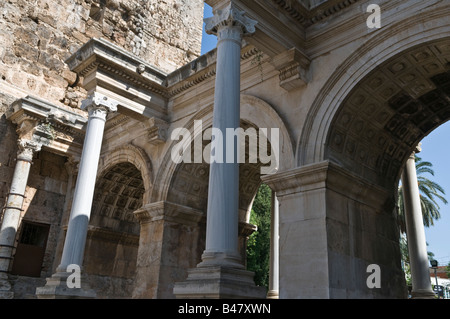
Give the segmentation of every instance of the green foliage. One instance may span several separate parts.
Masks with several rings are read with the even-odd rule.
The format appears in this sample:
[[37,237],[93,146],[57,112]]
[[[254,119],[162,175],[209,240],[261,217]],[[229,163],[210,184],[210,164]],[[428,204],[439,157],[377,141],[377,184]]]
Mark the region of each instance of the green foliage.
[[268,288],[269,280],[270,245],[271,215],[271,190],[267,185],[262,184],[258,191],[253,204],[250,219],[250,223],[256,225],[258,228],[249,238],[247,245],[247,269],[251,271],[255,272],[255,281],[256,285]]

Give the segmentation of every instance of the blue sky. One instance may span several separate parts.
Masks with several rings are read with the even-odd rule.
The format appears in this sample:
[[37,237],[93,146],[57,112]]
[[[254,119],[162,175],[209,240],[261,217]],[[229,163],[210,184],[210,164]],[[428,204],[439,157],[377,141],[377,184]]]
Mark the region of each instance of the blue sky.
[[[450,139],[450,122],[447,122],[436,129],[430,134],[422,140],[422,151],[418,155],[422,160],[432,162],[435,176],[427,176],[431,179],[443,187],[446,192],[446,198],[450,203],[450,172],[449,168],[450,156],[449,137]],[[433,252],[440,265],[447,265],[450,261],[450,238],[449,234],[450,228],[450,204],[440,206],[441,219],[437,220],[434,225],[425,229],[426,239],[428,243],[428,251]]]
[[[202,56],[203,54],[208,52],[216,47],[217,40],[216,36],[212,35],[208,35],[205,31],[205,28],[203,28],[202,48],[201,52]],[[204,7],[204,18],[211,17],[212,15],[212,9],[209,5],[205,4]]]
[[[439,127],[422,140],[422,151],[419,155],[423,161],[428,161],[433,164],[434,176],[426,176],[443,187],[446,192],[446,198],[450,202],[450,171],[448,168],[450,161],[450,141],[446,139],[450,137],[450,122]],[[450,204],[441,206],[441,219],[435,221],[434,226],[425,229],[426,238],[428,245],[428,251],[434,253],[435,259],[439,261],[439,265],[447,265],[450,261],[450,237],[448,232],[450,232]],[[202,55],[216,47],[216,37],[213,35],[207,35],[203,29],[202,51]],[[212,12],[211,7],[205,4],[204,18],[212,16]]]

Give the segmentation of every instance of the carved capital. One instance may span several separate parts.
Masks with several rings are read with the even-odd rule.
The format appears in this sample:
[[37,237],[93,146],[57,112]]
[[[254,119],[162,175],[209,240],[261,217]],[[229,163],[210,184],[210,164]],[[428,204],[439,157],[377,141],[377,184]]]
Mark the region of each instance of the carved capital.
[[205,25],[206,23],[205,29],[208,34],[218,34],[219,29],[226,27],[230,27],[239,26],[241,29],[243,35],[249,35],[255,32],[256,21],[245,16],[245,12],[239,10],[232,4],[223,9],[217,10],[214,12],[214,16],[209,18],[204,19]]
[[108,112],[116,112],[117,108],[118,102],[104,95],[97,92],[92,93],[87,99],[82,102],[81,109],[88,111],[90,119],[92,117],[102,118],[100,119],[106,120],[106,116]]
[[18,144],[18,148],[17,159],[20,160],[24,161],[31,162],[33,157],[33,154],[41,150],[41,144],[34,141],[22,139],[19,139]]

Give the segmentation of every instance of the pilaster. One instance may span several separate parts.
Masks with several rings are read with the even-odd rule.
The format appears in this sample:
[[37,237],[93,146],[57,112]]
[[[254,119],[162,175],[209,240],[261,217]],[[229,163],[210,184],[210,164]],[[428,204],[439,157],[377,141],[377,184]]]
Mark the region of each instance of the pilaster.
[[[333,163],[326,161],[263,177],[263,181],[276,191],[279,202],[279,240],[282,244],[279,248],[279,271],[280,275],[279,290],[279,298],[406,298],[406,285],[400,262],[399,234],[394,213],[394,199],[391,191],[377,186]],[[368,278],[367,267],[372,264],[380,265],[381,275],[381,286],[376,288],[369,287],[366,282]]]
[[185,278],[187,274],[187,269],[194,267],[199,261],[204,245],[205,216],[203,212],[189,207],[165,201],[161,201],[145,205],[134,213],[140,224],[139,246],[137,259],[135,287],[133,293],[133,298],[173,298],[173,284]]

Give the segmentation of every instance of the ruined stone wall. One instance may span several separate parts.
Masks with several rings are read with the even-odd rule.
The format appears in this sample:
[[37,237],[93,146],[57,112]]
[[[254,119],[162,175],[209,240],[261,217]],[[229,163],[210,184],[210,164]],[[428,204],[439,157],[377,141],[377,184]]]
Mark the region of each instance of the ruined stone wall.
[[133,0],[5,0],[0,3],[0,92],[7,91],[16,95],[30,94],[55,103],[61,103],[74,107],[78,106],[78,91],[76,75],[68,70],[64,61],[92,37],[105,38],[131,52],[165,72],[170,72],[194,59],[200,55],[202,30],[203,0],[179,0],[157,1]]

